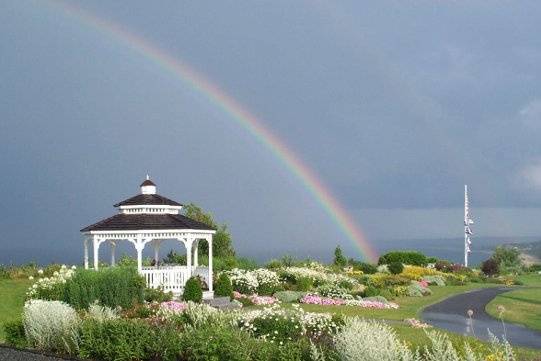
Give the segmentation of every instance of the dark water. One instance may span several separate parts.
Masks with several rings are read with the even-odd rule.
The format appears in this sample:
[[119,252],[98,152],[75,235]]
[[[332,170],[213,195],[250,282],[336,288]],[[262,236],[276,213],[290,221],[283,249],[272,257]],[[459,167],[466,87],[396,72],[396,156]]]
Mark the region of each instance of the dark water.
[[[71,264],[81,264],[83,255],[82,242],[73,241],[63,246],[49,246],[37,243],[35,247],[26,248],[15,245],[7,245],[0,243],[0,264],[18,264],[30,262],[35,262],[42,265],[53,262]],[[279,258],[287,254],[300,259],[310,258],[327,262],[331,261],[336,244],[318,244],[307,246],[281,243],[271,246],[254,244],[242,248],[237,246],[237,255],[252,258],[262,263],[274,258]],[[392,250],[417,250],[428,255],[461,263],[463,262],[463,239],[432,239],[428,240],[412,239],[388,240],[373,241],[372,244],[379,254]],[[515,242],[522,243],[536,241],[540,238],[475,238],[473,242],[473,252],[470,256],[470,265],[476,265],[488,258],[496,245]],[[120,242],[117,248],[117,260],[123,253],[135,257],[135,252],[132,246],[127,242]],[[358,259],[362,256],[359,250],[349,244],[341,244],[345,256]],[[161,251],[161,255],[165,256],[171,248],[180,253],[184,253],[183,246],[173,241],[167,241]],[[103,245],[100,249],[100,260],[105,261],[109,259],[109,249],[107,245]],[[151,247],[146,247],[144,257],[152,257]]]

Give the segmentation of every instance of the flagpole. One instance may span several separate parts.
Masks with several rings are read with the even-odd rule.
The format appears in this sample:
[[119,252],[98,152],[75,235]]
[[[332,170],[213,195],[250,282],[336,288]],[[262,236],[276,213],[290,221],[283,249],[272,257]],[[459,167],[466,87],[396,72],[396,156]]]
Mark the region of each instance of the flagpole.
[[470,225],[474,223],[470,216],[469,211],[469,205],[468,188],[465,184],[464,205],[464,266],[468,268],[468,257],[471,252],[470,246],[471,244],[471,236],[473,233],[471,230]]

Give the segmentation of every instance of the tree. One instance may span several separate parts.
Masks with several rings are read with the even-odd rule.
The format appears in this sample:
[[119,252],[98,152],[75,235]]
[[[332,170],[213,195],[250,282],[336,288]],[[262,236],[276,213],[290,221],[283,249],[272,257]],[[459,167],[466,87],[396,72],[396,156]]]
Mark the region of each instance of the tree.
[[492,257],[499,264],[500,270],[506,273],[509,272],[513,272],[519,270],[522,265],[522,262],[520,258],[520,251],[515,247],[497,246],[494,251]]
[[340,247],[341,246],[337,246],[335,249],[334,254],[334,262],[333,260],[334,265],[341,267],[345,267],[347,264],[347,260],[344,256]]
[[[216,229],[216,233],[213,237],[213,255],[216,257],[224,257],[235,256],[235,252],[232,243],[231,237],[226,224],[218,225],[214,220],[212,214],[205,212],[198,206],[192,203],[191,203],[183,207],[183,213],[186,217],[205,224],[212,228]],[[201,254],[208,254],[208,244],[205,242],[201,242],[199,246],[199,250]]]

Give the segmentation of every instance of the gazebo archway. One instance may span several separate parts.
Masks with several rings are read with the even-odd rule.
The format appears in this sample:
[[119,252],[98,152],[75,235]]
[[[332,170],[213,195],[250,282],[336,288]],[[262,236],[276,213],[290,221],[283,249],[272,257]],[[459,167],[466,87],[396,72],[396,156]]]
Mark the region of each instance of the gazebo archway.
[[[209,287],[204,297],[209,298],[213,296],[212,251],[212,237],[215,231],[206,225],[186,217],[180,214],[181,204],[156,194],[156,185],[148,179],[141,184],[141,194],[114,205],[120,209],[118,214],[87,227],[81,230],[84,236],[84,262],[85,268],[89,268],[89,246],[92,245],[93,253],[93,269],[99,269],[99,248],[105,242],[110,242],[112,246],[111,263],[115,264],[115,251],[117,243],[124,240],[130,242],[134,247],[137,253],[137,271],[144,276],[148,286],[156,288],[160,287],[178,294],[182,293],[186,281],[194,275],[203,278]],[[183,244],[186,250],[186,266],[159,266],[160,247],[162,242],[173,239]],[[194,256],[194,250],[202,240],[209,243],[208,251],[209,263],[207,267],[199,266],[197,252]],[[155,266],[143,267],[143,251],[149,244],[154,250]]]

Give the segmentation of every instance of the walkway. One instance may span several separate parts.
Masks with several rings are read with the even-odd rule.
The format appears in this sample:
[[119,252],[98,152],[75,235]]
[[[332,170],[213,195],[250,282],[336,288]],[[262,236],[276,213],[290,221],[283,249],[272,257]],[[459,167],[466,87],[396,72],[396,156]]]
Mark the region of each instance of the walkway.
[[[513,290],[511,288],[503,287],[497,287],[471,291],[451,297],[431,306],[425,308],[422,314],[422,319],[426,322],[438,327],[467,336],[473,336],[485,340],[489,339],[488,329],[496,336],[500,338],[506,333],[508,342],[514,346],[521,346],[535,348],[541,348],[541,332],[529,329],[521,325],[505,323],[505,331],[501,321],[490,316],[485,310],[486,305],[495,297],[499,294]],[[467,310],[473,310],[472,321],[467,315]]]

